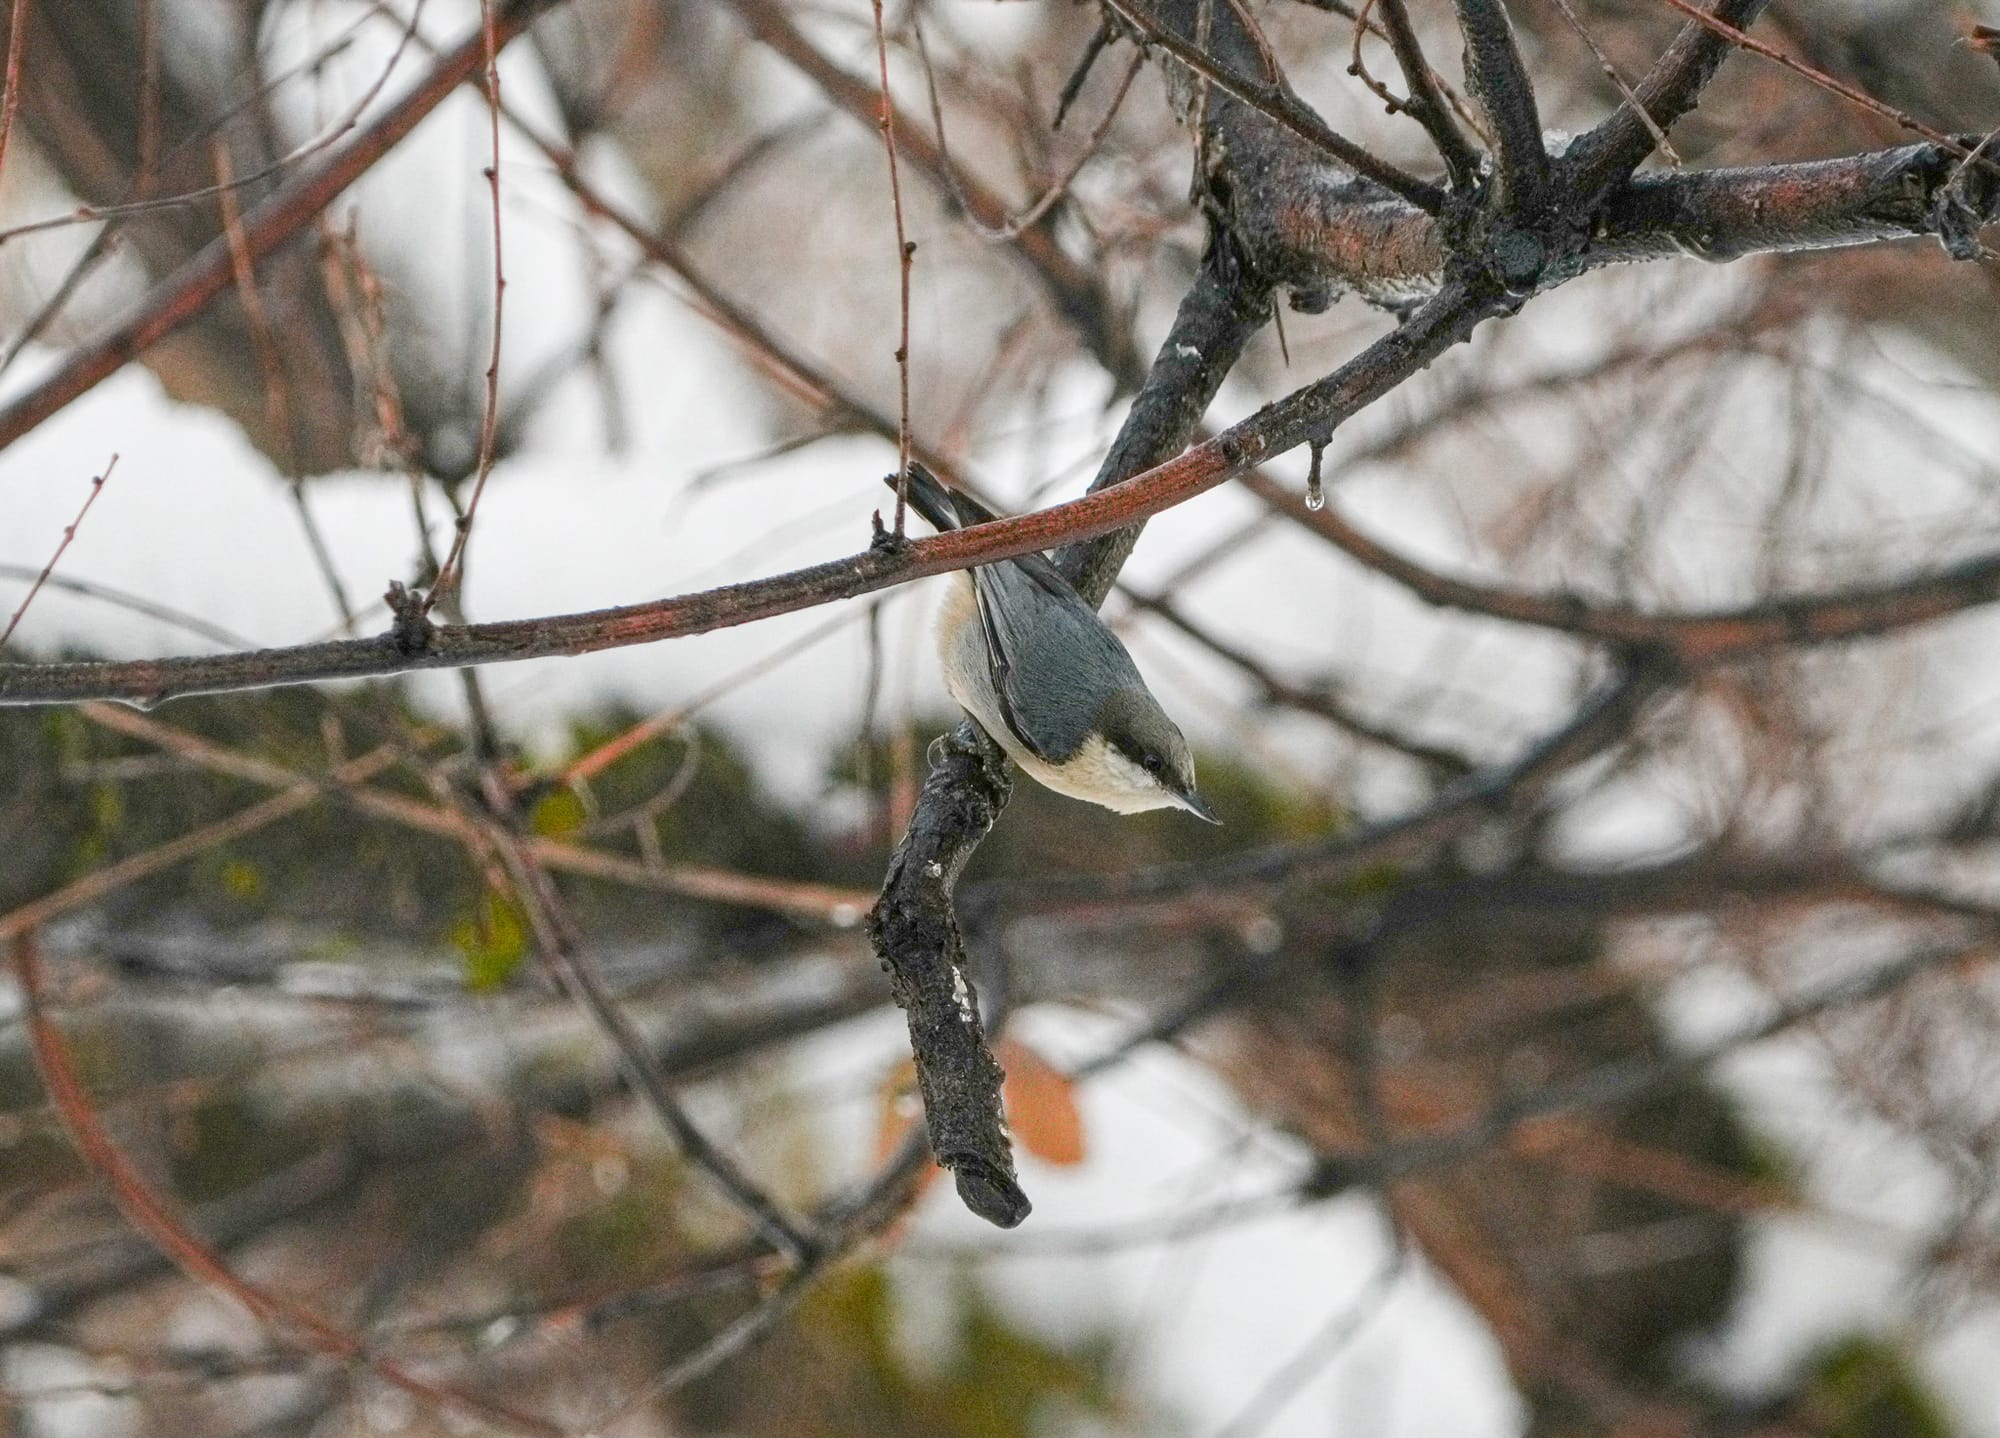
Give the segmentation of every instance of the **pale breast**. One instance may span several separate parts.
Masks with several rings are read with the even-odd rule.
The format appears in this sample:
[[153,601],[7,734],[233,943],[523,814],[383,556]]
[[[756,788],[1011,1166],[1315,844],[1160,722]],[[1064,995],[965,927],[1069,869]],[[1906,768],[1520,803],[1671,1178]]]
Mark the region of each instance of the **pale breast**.
[[1171,806],[1175,801],[1142,770],[1096,735],[1087,739],[1075,756],[1059,768],[1049,764],[1024,747],[1006,726],[992,680],[984,633],[978,618],[976,597],[969,575],[964,572],[953,575],[937,617],[937,638],[941,664],[948,690],[953,697],[1030,777],[1053,791],[1127,814]]

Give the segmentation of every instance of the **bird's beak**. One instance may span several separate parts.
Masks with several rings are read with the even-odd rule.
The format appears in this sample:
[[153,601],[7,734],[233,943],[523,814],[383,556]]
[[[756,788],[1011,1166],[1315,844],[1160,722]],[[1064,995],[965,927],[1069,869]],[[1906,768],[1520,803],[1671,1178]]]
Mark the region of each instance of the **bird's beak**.
[[1197,791],[1190,789],[1175,795],[1178,805],[1208,823],[1220,825],[1222,821]]

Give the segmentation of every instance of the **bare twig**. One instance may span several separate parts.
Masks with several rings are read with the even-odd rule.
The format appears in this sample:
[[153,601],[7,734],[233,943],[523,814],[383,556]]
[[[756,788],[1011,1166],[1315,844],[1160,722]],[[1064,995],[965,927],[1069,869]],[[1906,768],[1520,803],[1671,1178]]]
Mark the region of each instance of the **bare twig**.
[[236,632],[136,594],[100,582],[51,574],[25,566],[0,563],[0,578],[20,579],[84,596],[157,620],[228,649],[253,648],[253,642]]
[[48,580],[115,468],[119,456],[113,453],[102,474],[92,478],[90,488],[74,519],[64,529],[56,548],[5,627],[0,633],[0,646],[4,646],[18,627],[30,606]]
[[1449,578],[1360,533],[1331,507],[1314,512],[1280,486],[1262,476],[1245,475],[1244,484],[1289,518],[1332,542],[1345,553],[1432,604],[1631,647],[1658,649],[1688,666],[1726,663],[1778,646],[1822,644],[1861,638],[1928,622],[2000,600],[2000,553],[1978,556],[1935,571],[1819,592],[1768,599],[1737,608],[1711,611],[1649,612],[1616,603],[1599,603],[1574,595],[1547,595]]
[[26,35],[26,26],[31,0],[11,0],[4,84],[4,93],[0,93],[0,175],[4,174],[5,159],[20,98],[20,80]]
[[1105,4],[1148,40],[1195,73],[1313,147],[1427,213],[1438,213],[1443,207],[1443,193],[1434,185],[1418,179],[1329,128],[1323,120],[1275,78],[1260,80],[1230,71],[1211,59],[1199,46],[1159,23],[1134,0],[1104,0]]
[[[342,116],[310,140],[254,170],[220,181],[166,195],[151,195],[159,162],[216,135],[246,107],[258,103],[299,73],[328,62],[350,49],[369,18],[365,14],[315,55],[288,70],[263,79],[257,87],[214,114],[164,158],[158,154],[157,86],[158,82],[157,23],[152,0],[140,0],[142,60],[137,168],[126,201],[78,206],[56,215],[0,230],[0,245],[21,237],[80,224],[103,225],[86,257],[102,254],[99,248],[126,218],[186,207],[258,184],[326,150],[355,128],[362,114],[372,107],[414,37],[428,0],[417,1],[395,47],[374,78]],[[49,321],[44,314],[27,328],[37,334]]]
[[1646,126],[1653,139],[1655,146],[1670,164],[1678,168],[1685,162],[1674,148],[1665,132],[1652,117],[1623,75],[1606,54],[1593,33],[1577,14],[1570,0],[1553,0],[1559,11],[1571,28],[1584,42],[1598,62],[1600,70],[1618,91],[1626,103]]
[[706,1175],[750,1221],[759,1235],[800,1269],[817,1241],[780,1210],[775,1201],[708,1137],[687,1113],[648,1043],[609,990],[584,947],[583,938],[548,875],[519,834],[520,820],[511,796],[489,764],[486,769],[486,798],[499,817],[476,828],[499,853],[536,940],[536,951],[553,978],[610,1041],[634,1090],[669,1132],[687,1160]]
[[1471,332],[1492,302],[1449,291],[1402,327],[1332,374],[1142,475],[1049,510],[908,542],[769,579],[642,605],[539,620],[413,628],[400,620],[388,635],[237,655],[45,665],[0,665],[0,705],[109,697],[155,702],[176,695],[478,664],[557,653],[579,653],[728,627],[889,587],[912,579],[1117,532],[1225,481],[1248,466],[1330,430]]
[[895,479],[896,502],[892,534],[899,544],[905,535],[910,456],[910,332],[911,280],[915,246],[906,236],[895,123],[896,113],[891,97],[887,40],[882,0],[871,0],[873,23],[880,77],[880,108],[877,125],[886,149],[899,277],[899,336],[895,356],[898,372],[899,409],[897,431],[898,461]]
[[[1477,175],[1478,155],[1456,123],[1421,49],[1404,0],[1381,0],[1383,25],[1409,91],[1409,99],[1401,106],[1425,127],[1444,162],[1454,190],[1468,190]],[[1357,55],[1360,25],[1357,21]]]
[[1825,1015],[1888,996],[1921,976],[1955,965],[1991,962],[1990,951],[1958,944],[1917,949],[1892,962],[1824,984],[1774,1005],[1767,1015],[1700,1044],[1607,1063],[1582,1074],[1553,1081],[1503,1101],[1482,1114],[1438,1134],[1402,1139],[1360,1154],[1325,1156],[1302,1186],[1313,1197],[1328,1197],[1359,1184],[1371,1186],[1454,1164],[1490,1148],[1526,1126],[1558,1116],[1611,1107],[1685,1075],[1702,1071],[1720,1060]]
[[1231,1421],[1218,1431],[1216,1438],[1255,1438],[1274,1422],[1316,1376],[1323,1374],[1381,1312],[1405,1272],[1408,1250],[1401,1238],[1392,1236],[1392,1249],[1386,1261],[1352,1298],[1346,1299],[1304,1343],[1260,1385]]
[[[1073,258],[1058,240],[1049,216],[1024,228],[1010,243],[1010,251],[1028,267],[1048,293],[1056,309],[1122,387],[1137,383],[1140,361],[1120,308],[1106,288],[1100,268]],[[888,99],[877,88],[834,63],[796,27],[789,7],[777,0],[732,0],[729,11],[741,19],[757,39],[811,79],[840,110],[873,130]],[[970,214],[989,229],[1004,224],[1010,206],[963,175],[955,192],[945,157],[917,126],[898,120],[899,157],[947,193],[955,193]]]
[[490,160],[483,173],[490,191],[493,277],[492,336],[484,382],[484,402],[475,470],[469,499],[457,519],[452,546],[422,601],[422,612],[428,615],[441,600],[455,601],[470,535],[495,459],[499,407],[498,374],[502,351],[505,280],[500,181],[500,133],[501,97],[497,61],[500,44],[495,15],[496,0],[481,0],[481,24],[484,52],[482,87],[488,110]]
[[332,599],[342,632],[353,633],[355,614],[331,552],[307,501],[304,487],[302,451],[293,418],[288,377],[273,338],[256,280],[255,267],[243,233],[241,212],[233,182],[233,167],[227,140],[219,135],[211,144],[225,238],[228,242],[239,303],[242,307],[264,383],[266,417],[276,444],[284,446],[282,467],[288,480],[295,512],[316,565]]
[[[858,924],[870,896],[858,891],[687,864],[652,866],[626,856],[539,837],[525,843],[536,862],[551,869],[696,899],[789,913],[846,929]],[[162,749],[203,768],[267,788],[286,789],[311,778],[282,765],[235,750],[119,706],[87,703],[79,711],[93,723]],[[463,845],[469,833],[464,815],[408,796],[356,784],[337,791],[339,800],[365,815]]]
[[[1144,62],[1143,52],[1137,50],[1129,59],[1104,113],[1074,157],[1026,208],[991,226],[983,220],[966,192],[965,182],[957,165],[952,160],[946,136],[945,114],[920,25],[914,29],[924,59],[932,119],[945,177],[975,233],[990,241],[1011,241],[1039,222],[1070,190],[1080,172],[1106,139]],[[1100,48],[1109,32],[1100,28],[1092,43]]]
[[1664,0],[1700,26],[1735,47],[1754,54],[1804,78],[1817,87],[1969,160],[1974,152],[1952,136],[1929,127],[1905,111],[1889,105],[1752,36],[1717,13],[1705,12],[1687,0]]
[[[1696,103],[1729,51],[1729,45],[1699,21],[1689,21],[1637,87],[1632,98],[1569,148],[1558,165],[1560,180],[1583,204],[1590,205],[1630,176],[1653,150],[1655,133],[1667,133]],[[1769,0],[1715,0],[1711,17],[1735,28],[1747,26],[1762,12]]]

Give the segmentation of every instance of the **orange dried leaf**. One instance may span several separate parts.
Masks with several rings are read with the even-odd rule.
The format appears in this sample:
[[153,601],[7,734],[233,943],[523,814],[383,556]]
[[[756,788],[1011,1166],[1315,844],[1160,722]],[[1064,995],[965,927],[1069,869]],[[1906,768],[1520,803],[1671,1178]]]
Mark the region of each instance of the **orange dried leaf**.
[[905,1059],[891,1066],[878,1087],[878,1116],[874,1159],[878,1166],[888,1160],[898,1147],[916,1119],[916,1078],[913,1061]]
[[1084,1130],[1074,1082],[1026,1044],[1005,1039],[995,1048],[1006,1073],[1003,1095],[1009,1125],[1024,1150],[1052,1166],[1075,1166],[1087,1156]]

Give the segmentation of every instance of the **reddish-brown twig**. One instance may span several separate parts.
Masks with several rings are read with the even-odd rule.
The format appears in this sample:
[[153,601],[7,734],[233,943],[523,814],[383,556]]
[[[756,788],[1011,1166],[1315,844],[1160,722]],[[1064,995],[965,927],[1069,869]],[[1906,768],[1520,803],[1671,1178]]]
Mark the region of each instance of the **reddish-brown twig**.
[[60,916],[94,904],[119,889],[180,864],[195,855],[261,830],[325,797],[330,788],[363,783],[402,758],[401,746],[385,746],[330,771],[324,781],[306,777],[278,794],[149,849],[83,875],[60,888],[0,916],[0,943],[28,934]]
[[899,381],[898,460],[893,535],[900,542],[905,533],[910,452],[910,332],[911,282],[915,245],[907,240],[901,190],[894,105],[891,98],[887,43],[882,0],[871,0],[881,86],[877,124],[886,148],[899,272],[899,342],[895,352]]
[[501,98],[496,61],[499,47],[493,0],[481,0],[482,32],[485,47],[483,85],[488,108],[490,139],[490,163],[483,173],[490,190],[492,213],[492,252],[494,271],[491,348],[484,378],[485,394],[476,466],[471,493],[463,513],[458,515],[453,542],[438,574],[421,604],[426,615],[442,600],[449,598],[460,582],[467,542],[494,462],[498,419],[498,371],[502,350],[503,305],[505,286],[500,181],[500,130]]
[[14,0],[11,9],[4,87],[4,95],[0,95],[0,174],[4,174],[4,162],[20,96],[20,78],[30,0]]
[[[549,839],[524,841],[534,861],[548,868],[688,897],[795,914],[850,928],[865,909],[870,896],[863,892],[694,865],[652,866],[627,857]],[[233,749],[113,704],[84,704],[78,711],[91,722],[167,751],[191,764],[263,787],[284,790],[315,781],[312,776]],[[373,789],[357,783],[341,787],[340,800],[361,814],[461,844],[467,842],[467,821],[460,814],[409,796]]]
[[1244,468],[1336,427],[1466,337],[1488,310],[1485,300],[1451,289],[1337,370],[1215,437],[1131,479],[1047,510],[868,551],[788,574],[657,602],[562,617],[424,628],[418,636],[401,631],[373,639],[336,641],[249,654],[77,664],[0,665],[0,704],[134,696],[149,700],[182,694],[430,668],[454,668],[542,654],[572,654],[729,627],[883,589],[922,577],[1116,532],[1219,485]]
[[93,1108],[60,1031],[46,1012],[38,947],[31,932],[14,941],[14,967],[25,1007],[26,1026],[36,1067],[63,1127],[86,1162],[106,1181],[126,1219],[193,1280],[237,1302],[290,1341],[337,1362],[361,1365],[382,1381],[424,1401],[533,1438],[562,1438],[562,1427],[451,1384],[423,1379],[393,1360],[369,1353],[367,1342],[286,1295],[246,1281],[178,1215],[172,1202],[141,1174],[112,1141]]
[[4,646],[20,624],[28,609],[46,583],[115,468],[119,456],[113,453],[102,474],[92,478],[90,489],[72,522],[66,527],[55,550],[4,629],[0,631],[0,646]]

